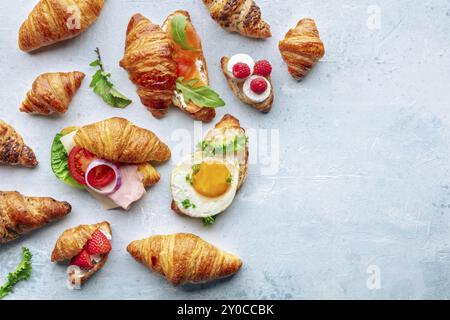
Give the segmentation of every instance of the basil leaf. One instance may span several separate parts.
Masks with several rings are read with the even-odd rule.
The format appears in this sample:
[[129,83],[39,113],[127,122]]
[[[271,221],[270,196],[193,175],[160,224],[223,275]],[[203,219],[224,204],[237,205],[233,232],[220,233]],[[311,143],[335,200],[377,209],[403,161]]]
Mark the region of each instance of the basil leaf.
[[51,149],[51,166],[54,173],[57,178],[65,183],[70,186],[75,188],[84,189],[84,187],[73,179],[70,174],[68,167],[68,155],[60,139],[64,134],[60,133],[55,136]]
[[225,106],[225,103],[215,91],[208,86],[195,87],[194,85],[198,82],[197,80],[183,81],[185,80],[181,77],[177,79],[176,88],[179,92],[181,92],[186,103],[188,103],[191,101],[195,104],[200,107],[209,107],[213,108]]
[[171,21],[172,33],[172,37],[175,42],[176,43],[181,46],[183,50],[192,50],[193,48],[187,42],[186,30],[187,20],[186,16],[180,14],[174,16]]

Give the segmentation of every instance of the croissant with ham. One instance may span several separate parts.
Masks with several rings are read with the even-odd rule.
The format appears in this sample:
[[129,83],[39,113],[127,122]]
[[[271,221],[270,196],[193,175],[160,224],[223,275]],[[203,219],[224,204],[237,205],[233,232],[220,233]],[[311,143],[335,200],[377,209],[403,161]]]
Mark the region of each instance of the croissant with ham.
[[100,14],[104,4],[105,0],[40,0],[33,9],[26,20],[21,26],[19,32],[19,46],[22,51],[29,52],[55,43],[73,38],[79,35],[88,29],[96,20]]
[[15,192],[0,192],[0,244],[12,241],[25,234],[63,217],[71,212],[71,205],[67,202],[63,202],[57,201],[51,198],[43,197],[28,197],[14,191]]
[[30,113],[45,115],[49,115],[55,113],[61,114],[66,112],[74,96],[80,87],[85,75],[84,73],[76,71],[65,73],[61,72],[55,73],[46,73],[39,76],[34,82],[31,89],[27,94],[25,99],[20,107],[20,111]]
[[179,234],[155,236],[146,239],[135,241],[129,244],[127,248],[128,252],[138,261],[142,263],[150,269],[164,276],[168,282],[175,286],[190,283],[198,283],[207,282],[230,276],[238,272],[242,266],[242,260],[234,255],[223,251],[210,244],[194,234],[177,233]]
[[83,284],[98,271],[103,268],[108,258],[111,248],[110,240],[112,239],[112,231],[109,223],[105,221],[97,224],[87,225],[81,225],[71,229],[64,231],[57,241],[51,255],[51,262],[59,262],[70,261],[70,265],[67,271],[69,279],[68,283],[72,286]]
[[282,56],[288,67],[288,69],[292,76],[297,80],[301,80],[325,54],[325,49],[315,22],[313,19],[307,18],[299,21],[296,27],[290,30],[286,35],[285,39],[279,42],[279,48]]
[[[209,86],[209,80],[206,62],[203,53],[201,41],[193,25],[188,12],[179,10],[168,16],[161,28],[140,14],[133,15],[127,29],[126,43],[124,56],[120,63],[121,67],[128,71],[130,80],[136,85],[138,94],[142,102],[156,118],[163,118],[167,113],[170,106],[174,105],[194,119],[205,122],[211,121],[216,116],[215,107],[223,106],[224,102],[220,98]],[[196,94],[191,94],[187,100],[183,90],[196,91]],[[194,99],[199,96],[208,97],[200,102]]]
[[57,153],[52,164],[53,171],[59,179],[70,185],[84,188],[100,201],[105,209],[110,209],[121,207],[127,210],[146,193],[145,188],[150,187],[159,182],[160,175],[150,162],[163,162],[169,160],[171,155],[170,149],[152,131],[136,126],[126,119],[120,118],[111,118],[99,122],[81,127],[70,127],[63,130],[55,139],[51,152]]
[[5,164],[15,166],[21,166],[31,168],[38,166],[38,162],[34,153],[32,149],[24,143],[23,139],[20,134],[16,132],[14,128],[6,123],[0,119],[0,164]]
[[266,38],[271,37],[271,29],[269,24],[263,20],[260,7],[256,4],[254,0],[202,0],[207,7],[213,19],[224,29],[231,32],[235,32],[247,37],[254,38]]

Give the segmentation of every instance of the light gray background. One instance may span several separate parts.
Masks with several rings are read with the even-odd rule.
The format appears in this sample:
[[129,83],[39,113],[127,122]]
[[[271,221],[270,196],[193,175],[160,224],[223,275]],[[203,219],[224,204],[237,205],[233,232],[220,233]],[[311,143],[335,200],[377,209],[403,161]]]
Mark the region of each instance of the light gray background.
[[[108,0],[98,22],[82,36],[65,43],[31,55],[20,52],[16,44],[18,28],[37,0],[2,0],[0,4],[0,52],[1,66],[0,89],[0,118],[14,126],[34,149],[41,164],[36,170],[0,167],[0,190],[17,190],[25,194],[49,196],[72,202],[74,208],[70,217],[0,248],[0,280],[19,262],[21,245],[29,247],[34,254],[32,279],[16,286],[12,299],[154,299],[279,298],[283,299],[400,298],[450,298],[450,250],[449,221],[450,209],[449,156],[450,148],[449,89],[450,51],[450,4],[448,0],[411,1],[259,0],[264,16],[272,24],[273,38],[266,41],[255,41],[224,32],[210,18],[201,1],[147,0],[136,1]],[[276,176],[262,176],[260,165],[251,165],[249,178],[230,209],[219,218],[216,226],[206,230],[199,221],[176,216],[170,209],[169,175],[175,163],[171,162],[159,167],[163,180],[128,213],[103,211],[94,199],[57,181],[50,169],[50,147],[54,135],[64,126],[85,124],[113,116],[124,116],[139,125],[153,130],[172,147],[178,143],[170,138],[175,129],[194,130],[193,121],[174,108],[165,120],[155,120],[138,101],[134,87],[118,64],[123,52],[126,26],[132,13],[140,12],[159,24],[171,12],[180,8],[189,10],[202,39],[213,86],[229,104],[220,110],[217,119],[227,112],[237,116],[246,128],[278,129],[280,137],[280,170]],[[242,257],[246,265],[237,276],[213,284],[175,288],[131,259],[125,249],[130,241],[151,235],[173,232],[193,232],[215,244]],[[83,223],[95,223],[106,219],[111,222],[114,233],[113,250],[106,266],[79,291],[68,291],[65,286],[65,267],[51,264],[50,254],[56,239],[64,229]],[[238,102],[229,90],[219,68],[220,56],[242,52],[271,60],[274,67],[273,78],[277,100],[271,113],[265,116]],[[18,111],[19,105],[37,74],[50,71],[70,71],[76,69],[89,75],[66,115],[59,118],[31,117]],[[302,84],[292,81],[279,54],[276,44],[298,20],[307,16],[315,17],[327,50],[326,57]],[[114,109],[103,103],[88,87],[93,70],[87,66],[94,58],[93,50],[97,45],[102,49],[105,65],[119,89],[135,101],[127,110]],[[381,272],[381,290],[370,291],[367,287],[367,267],[377,265]],[[378,5],[381,11],[381,30],[370,30],[366,25],[369,5]]]

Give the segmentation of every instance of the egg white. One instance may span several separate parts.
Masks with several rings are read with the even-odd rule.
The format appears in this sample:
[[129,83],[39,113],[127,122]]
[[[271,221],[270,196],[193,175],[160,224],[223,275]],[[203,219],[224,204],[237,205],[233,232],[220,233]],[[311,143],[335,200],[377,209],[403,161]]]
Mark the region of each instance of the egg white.
[[[204,157],[201,151],[184,158],[175,168],[172,173],[171,180],[171,189],[173,198],[180,211],[186,215],[195,218],[204,218],[217,215],[226,210],[232,203],[235,197],[238,188],[239,170],[239,165],[237,162],[233,163],[216,157]],[[206,197],[197,192],[185,177],[192,175],[193,170],[192,167],[203,162],[210,162],[208,161],[221,162],[226,166],[232,175],[232,181],[227,192],[219,197],[212,198]],[[183,208],[183,202],[186,198],[196,207]]]

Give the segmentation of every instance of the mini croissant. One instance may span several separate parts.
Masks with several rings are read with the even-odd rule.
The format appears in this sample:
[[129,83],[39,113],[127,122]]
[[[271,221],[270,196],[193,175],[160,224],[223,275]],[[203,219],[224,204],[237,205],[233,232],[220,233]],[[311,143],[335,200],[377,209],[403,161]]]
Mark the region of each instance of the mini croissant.
[[175,61],[172,58],[173,47],[170,41],[160,26],[155,24],[140,14],[135,14],[130,21],[127,30],[125,53],[123,58],[120,62],[120,66],[127,70],[131,81],[137,86],[137,92],[142,102],[156,118],[161,118],[167,113],[169,108],[172,104],[172,100],[175,90],[177,75],[177,69]]
[[78,130],[74,138],[75,144],[86,149],[101,158],[106,160],[131,164],[140,164],[152,161],[164,162],[170,159],[171,153],[169,148],[152,132],[134,125],[128,120],[121,118],[112,118],[89,125],[83,127]]
[[271,37],[271,32],[270,25],[262,19],[261,10],[254,0],[202,0],[205,4],[210,12],[212,18],[222,27],[226,30],[231,32],[235,32],[247,37],[256,38],[266,38]]
[[15,130],[15,129],[0,119],[0,164],[6,164],[16,166],[20,166],[32,168],[37,166],[38,162],[34,153],[31,148],[24,144],[23,138]]
[[19,46],[22,51],[29,52],[58,42],[76,37],[89,28],[96,20],[100,14],[104,4],[104,0],[40,0],[29,15],[27,19],[20,28],[19,33]]
[[80,87],[85,75],[84,73],[76,71],[75,72],[63,73],[46,73],[39,76],[34,82],[31,89],[28,93],[20,108],[22,112],[39,114],[43,115],[47,115],[55,113],[64,113],[67,111],[72,99]]
[[135,259],[154,271],[164,276],[171,284],[176,286],[188,283],[198,283],[211,281],[230,276],[238,272],[242,265],[242,261],[237,256],[224,252],[203,240],[196,235],[180,233],[176,234],[163,236],[154,236],[143,240],[135,241],[128,245],[127,250]]
[[284,40],[280,41],[279,46],[280,51],[284,60],[288,66],[289,71],[296,80],[301,80],[325,54],[325,51],[323,43],[320,38],[319,32],[313,19],[306,18],[299,21],[296,27],[290,30],[286,35]]
[[66,202],[60,202],[51,198],[33,197],[24,196],[17,192],[0,192],[0,243],[4,243],[15,240],[20,236],[45,225],[55,220],[63,217],[71,212],[71,205]]
[[[62,262],[71,259],[76,256],[82,251],[86,244],[92,237],[95,231],[99,230],[107,234],[112,235],[112,231],[108,222],[101,222],[101,223],[90,225],[83,225],[64,231],[57,241],[51,256],[51,262]],[[87,270],[81,277],[81,283],[86,282],[93,274],[102,269],[108,259],[109,253],[100,255],[100,261],[94,265],[92,269]]]

